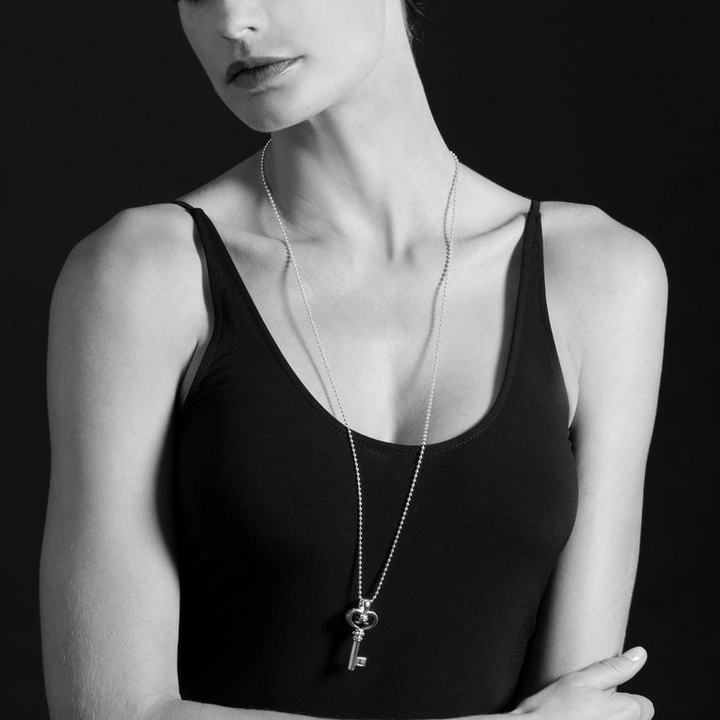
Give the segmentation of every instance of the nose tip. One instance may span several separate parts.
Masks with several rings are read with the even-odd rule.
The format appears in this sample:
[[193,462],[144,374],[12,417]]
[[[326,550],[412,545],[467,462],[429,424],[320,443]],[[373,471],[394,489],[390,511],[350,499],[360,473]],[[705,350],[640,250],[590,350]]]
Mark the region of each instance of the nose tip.
[[256,32],[256,28],[252,26],[248,26],[237,29],[234,27],[229,28],[229,27],[223,25],[218,27],[218,32],[224,39],[235,42],[248,40],[251,35]]
[[217,27],[219,34],[226,39],[234,41],[247,38],[251,35],[263,30],[267,23],[267,19],[258,1],[250,2],[224,2],[221,12],[218,14]]

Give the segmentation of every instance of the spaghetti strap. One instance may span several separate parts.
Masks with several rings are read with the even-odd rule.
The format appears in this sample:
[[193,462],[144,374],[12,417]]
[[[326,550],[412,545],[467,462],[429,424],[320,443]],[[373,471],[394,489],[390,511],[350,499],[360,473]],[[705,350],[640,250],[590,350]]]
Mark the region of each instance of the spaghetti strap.
[[545,279],[544,239],[542,227],[541,204],[538,200],[532,199],[528,217],[529,232],[528,237],[528,284],[530,299],[528,305],[532,316],[528,321],[537,324],[536,338],[547,353],[551,364],[551,370],[547,378],[554,386],[555,392],[550,393],[557,401],[563,416],[569,419],[570,411],[568,398],[557,347],[550,320]]
[[534,198],[530,198],[530,204],[527,213],[528,219],[528,223],[531,227],[533,231],[531,235],[535,235],[535,229],[537,226],[538,219],[540,212],[540,202]]
[[195,208],[186,202],[181,200],[171,200],[173,201],[168,201],[172,204],[176,204],[182,207],[188,211],[191,215],[196,209]]
[[222,262],[227,251],[212,222],[201,208],[195,207],[184,201],[180,200],[171,200],[170,204],[176,204],[185,209],[192,217],[194,221],[206,255],[209,268],[212,267],[213,273],[218,277],[220,273],[218,263]]
[[207,373],[216,352],[220,339],[224,316],[223,287],[222,272],[219,266],[218,249],[208,228],[205,215],[201,209],[197,208],[182,200],[173,200],[168,203],[178,205],[187,211],[193,219],[204,257],[204,266],[203,273],[207,275],[207,281],[210,292],[212,307],[211,319],[212,327],[210,338],[194,377],[185,397],[185,402],[192,395]]

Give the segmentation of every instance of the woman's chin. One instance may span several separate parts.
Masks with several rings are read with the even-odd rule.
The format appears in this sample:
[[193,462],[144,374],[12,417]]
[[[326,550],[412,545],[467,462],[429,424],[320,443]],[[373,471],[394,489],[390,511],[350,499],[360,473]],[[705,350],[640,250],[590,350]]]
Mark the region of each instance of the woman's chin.
[[288,101],[281,102],[278,98],[271,100],[264,100],[247,101],[240,105],[236,102],[226,102],[229,108],[238,119],[251,129],[257,132],[264,133],[276,132],[301,123],[317,114],[321,109],[308,109],[307,104],[302,109],[293,107]]

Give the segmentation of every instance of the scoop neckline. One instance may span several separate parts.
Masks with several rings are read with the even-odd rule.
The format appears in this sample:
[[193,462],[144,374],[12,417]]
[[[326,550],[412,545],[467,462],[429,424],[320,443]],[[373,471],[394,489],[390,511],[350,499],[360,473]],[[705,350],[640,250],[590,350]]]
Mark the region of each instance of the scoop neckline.
[[[486,412],[467,429],[450,438],[425,445],[425,453],[441,452],[468,442],[488,428],[500,413],[510,388],[515,369],[523,320],[528,274],[528,241],[535,228],[535,222],[531,222],[539,210],[537,203],[531,198],[529,207],[525,214],[525,221],[519,241],[521,245],[520,269],[509,351],[499,392]],[[288,361],[271,332],[242,277],[240,270],[234,261],[226,244],[213,222],[202,208],[197,208],[215,237],[221,255],[264,340],[281,368],[286,374],[299,393],[330,427],[344,434],[348,433],[348,427],[326,408],[310,391]],[[350,427],[354,440],[366,446],[394,453],[419,453],[423,444],[396,443],[372,437]]]

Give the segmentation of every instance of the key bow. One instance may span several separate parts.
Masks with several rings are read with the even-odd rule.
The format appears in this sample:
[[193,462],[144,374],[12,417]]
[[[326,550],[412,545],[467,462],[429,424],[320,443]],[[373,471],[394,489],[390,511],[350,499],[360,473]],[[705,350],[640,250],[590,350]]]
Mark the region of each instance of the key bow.
[[361,630],[366,631],[373,628],[377,624],[378,618],[377,614],[369,608],[370,601],[363,599],[359,607],[350,609],[346,614],[346,618],[349,624],[357,630]]

